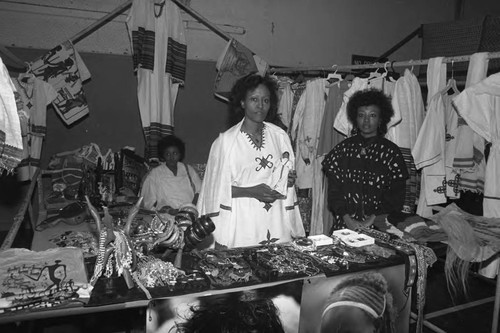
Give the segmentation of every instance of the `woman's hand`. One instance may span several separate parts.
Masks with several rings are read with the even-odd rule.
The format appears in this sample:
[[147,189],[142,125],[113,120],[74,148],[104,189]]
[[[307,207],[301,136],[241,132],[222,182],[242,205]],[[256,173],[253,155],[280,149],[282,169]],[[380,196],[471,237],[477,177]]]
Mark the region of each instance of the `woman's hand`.
[[288,174],[288,178],[287,187],[292,187],[294,186],[296,181],[297,175],[295,170],[290,170]]
[[136,196],[134,192],[129,188],[125,187],[121,187],[119,190],[120,194],[121,194],[128,197],[134,197]]
[[346,214],[343,216],[343,220],[346,225],[349,229],[353,230],[361,228],[369,228],[374,223],[376,215],[371,215],[366,218],[366,220],[362,221],[357,220],[353,218],[350,215]]
[[268,203],[272,203],[277,200],[286,198],[287,197],[283,195],[277,191],[272,189],[272,188],[267,185],[262,183],[263,184],[256,185],[254,188],[255,196],[253,197],[260,201]]
[[174,216],[175,215],[178,213],[178,209],[175,209],[169,206],[164,206],[159,210],[157,211],[160,213],[166,213]]
[[250,187],[240,187],[232,186],[232,195],[234,198],[239,197],[247,197],[254,198],[262,202],[271,203],[277,200],[286,198],[287,197],[281,194],[267,185],[263,183]]

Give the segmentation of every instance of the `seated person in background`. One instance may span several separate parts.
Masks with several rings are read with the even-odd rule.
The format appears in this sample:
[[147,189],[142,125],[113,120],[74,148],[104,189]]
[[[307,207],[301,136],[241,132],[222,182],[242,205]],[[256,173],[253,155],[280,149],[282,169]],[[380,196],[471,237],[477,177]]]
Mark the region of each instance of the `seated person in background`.
[[388,288],[386,280],[380,273],[372,272],[361,274],[357,274],[347,278],[339,283],[333,290],[328,299],[322,315],[321,324],[321,333],[337,332],[340,333],[390,333],[395,332],[394,325],[394,315],[392,295],[388,292]]
[[147,174],[139,195],[144,197],[143,202],[144,208],[151,210],[156,210],[174,215],[181,205],[192,203],[196,204],[199,191],[201,187],[201,180],[194,168],[182,162],[185,155],[185,145],[183,141],[174,135],[170,135],[161,139],[158,144],[158,154],[160,157],[161,163]]
[[391,212],[400,212],[403,208],[405,196],[405,184],[408,173],[402,154],[398,146],[384,137],[387,131],[387,125],[394,113],[389,97],[379,90],[371,89],[356,92],[350,99],[347,105],[348,120],[353,124],[352,136],[337,144],[326,157],[323,162],[323,168],[328,178],[328,206],[336,218],[333,229],[370,227],[377,217],[383,219]]

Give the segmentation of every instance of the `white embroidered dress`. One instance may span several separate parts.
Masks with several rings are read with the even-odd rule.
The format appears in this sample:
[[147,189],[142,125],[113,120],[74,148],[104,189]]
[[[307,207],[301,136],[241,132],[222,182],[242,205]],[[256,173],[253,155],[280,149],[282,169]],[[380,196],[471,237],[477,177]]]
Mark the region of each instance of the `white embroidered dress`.
[[290,160],[294,160],[293,152],[288,137],[284,131],[273,125],[266,123],[263,133],[263,144],[260,148],[255,146],[246,134],[240,131],[242,121],[219,137],[212,146],[206,173],[198,204],[198,209],[202,215],[209,214],[216,226],[214,237],[217,243],[230,247],[254,246],[267,239],[268,230],[271,238],[277,238],[279,243],[288,241],[297,236],[304,236],[304,230],[299,212],[294,188],[288,188],[287,198],[273,202],[270,207],[254,198],[231,198],[231,186],[249,187],[264,183],[270,185],[273,167],[277,164],[284,153],[288,152]]

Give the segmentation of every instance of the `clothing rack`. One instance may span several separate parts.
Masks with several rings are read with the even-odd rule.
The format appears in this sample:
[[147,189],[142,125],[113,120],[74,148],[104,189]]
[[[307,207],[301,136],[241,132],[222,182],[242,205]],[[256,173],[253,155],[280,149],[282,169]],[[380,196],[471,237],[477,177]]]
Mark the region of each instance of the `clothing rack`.
[[[310,74],[317,73],[327,73],[341,71],[346,71],[362,69],[366,69],[402,67],[409,67],[414,66],[427,65],[430,59],[422,59],[420,60],[396,61],[381,63],[354,65],[334,65],[330,67],[270,67],[268,71],[273,74],[291,74],[306,73]],[[465,62],[469,61],[472,55],[462,55],[458,56],[444,57],[443,62],[446,63]],[[500,58],[500,52],[490,52],[488,55],[488,59],[493,59]]]
[[[122,13],[126,10],[130,8],[132,4],[132,0],[128,0],[100,19],[79,32],[68,40],[75,44],[88,36],[109,22],[114,18]],[[180,8],[204,25],[209,29],[227,41],[231,40],[231,36],[230,36],[220,29],[214,24],[190,7],[186,5],[179,0],[170,0],[174,3]]]

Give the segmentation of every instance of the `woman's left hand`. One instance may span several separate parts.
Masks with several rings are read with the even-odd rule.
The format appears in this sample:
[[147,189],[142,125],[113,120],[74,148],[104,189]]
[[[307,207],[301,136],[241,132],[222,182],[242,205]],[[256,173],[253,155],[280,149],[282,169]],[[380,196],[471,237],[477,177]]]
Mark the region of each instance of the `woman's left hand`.
[[296,181],[297,175],[295,170],[290,170],[288,174],[287,188],[288,187],[292,187],[294,186]]

